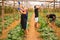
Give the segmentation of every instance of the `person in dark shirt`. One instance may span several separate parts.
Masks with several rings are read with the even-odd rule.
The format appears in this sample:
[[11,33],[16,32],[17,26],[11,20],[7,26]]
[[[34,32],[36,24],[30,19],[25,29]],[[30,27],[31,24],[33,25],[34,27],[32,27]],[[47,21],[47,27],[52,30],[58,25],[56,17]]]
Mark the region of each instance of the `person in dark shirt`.
[[35,14],[35,18],[39,17],[38,16],[38,7],[37,9],[35,5],[34,9],[35,8],[34,10]]
[[54,14],[49,14],[46,16],[50,22],[55,22],[56,18],[56,15]]
[[38,11],[39,7],[40,6],[36,5],[34,7],[35,19],[35,26],[37,29],[38,25]]

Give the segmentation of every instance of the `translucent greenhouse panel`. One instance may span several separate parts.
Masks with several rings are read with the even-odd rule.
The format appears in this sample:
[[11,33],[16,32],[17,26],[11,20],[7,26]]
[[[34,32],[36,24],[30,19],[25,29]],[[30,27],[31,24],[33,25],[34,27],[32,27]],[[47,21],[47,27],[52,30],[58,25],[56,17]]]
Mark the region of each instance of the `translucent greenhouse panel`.
[[45,0],[48,1],[54,1],[52,0]]
[[60,0],[56,0],[56,1],[60,1]]

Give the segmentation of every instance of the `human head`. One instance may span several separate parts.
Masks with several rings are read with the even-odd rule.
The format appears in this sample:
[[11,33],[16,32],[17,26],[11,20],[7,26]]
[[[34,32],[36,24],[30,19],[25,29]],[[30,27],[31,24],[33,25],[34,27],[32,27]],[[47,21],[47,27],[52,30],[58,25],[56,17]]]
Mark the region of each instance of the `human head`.
[[40,8],[40,6],[39,5],[35,5],[34,8]]
[[23,10],[27,11],[28,9],[28,8],[24,6],[23,9]]
[[36,8],[36,5],[33,7]]
[[20,8],[23,8],[23,6],[24,5],[20,4]]

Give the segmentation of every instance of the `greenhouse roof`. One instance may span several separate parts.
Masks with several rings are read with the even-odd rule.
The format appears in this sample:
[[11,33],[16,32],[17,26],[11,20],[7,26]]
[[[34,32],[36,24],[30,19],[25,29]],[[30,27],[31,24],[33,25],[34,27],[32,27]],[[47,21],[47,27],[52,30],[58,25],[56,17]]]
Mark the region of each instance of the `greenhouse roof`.
[[[54,1],[52,0],[14,0],[17,1]],[[12,0],[5,0],[8,1],[14,1]],[[60,1],[60,0],[56,0],[56,1]],[[3,0],[0,0],[1,1]]]

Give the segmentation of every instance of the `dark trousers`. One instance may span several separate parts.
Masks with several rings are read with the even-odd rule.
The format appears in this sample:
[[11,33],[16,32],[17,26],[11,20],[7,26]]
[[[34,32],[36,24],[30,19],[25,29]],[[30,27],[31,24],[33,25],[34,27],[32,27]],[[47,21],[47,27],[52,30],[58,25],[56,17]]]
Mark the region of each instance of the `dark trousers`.
[[24,30],[26,30],[27,22],[27,16],[23,14],[21,16],[21,28]]

